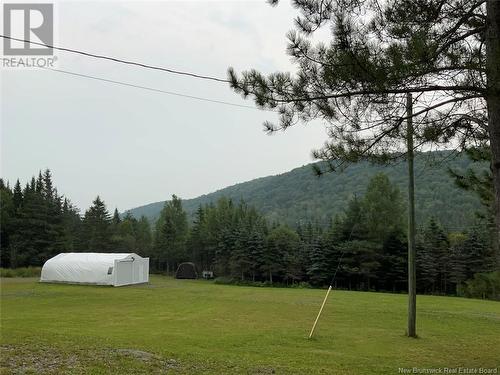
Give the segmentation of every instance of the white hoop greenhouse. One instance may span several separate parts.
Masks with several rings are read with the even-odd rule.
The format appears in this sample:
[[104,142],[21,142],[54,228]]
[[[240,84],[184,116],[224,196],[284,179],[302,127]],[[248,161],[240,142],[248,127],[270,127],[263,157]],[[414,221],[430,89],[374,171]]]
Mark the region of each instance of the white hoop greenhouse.
[[46,261],[42,268],[40,282],[47,282],[76,283],[86,284],[107,285],[119,286],[143,283],[147,283],[149,279],[149,258],[144,258],[134,253],[62,253]]

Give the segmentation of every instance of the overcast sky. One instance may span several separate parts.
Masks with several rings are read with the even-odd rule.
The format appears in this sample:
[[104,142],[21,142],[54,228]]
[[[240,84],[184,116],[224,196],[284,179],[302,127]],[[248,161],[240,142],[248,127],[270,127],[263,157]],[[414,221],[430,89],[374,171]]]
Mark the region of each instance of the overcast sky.
[[[167,199],[173,194],[187,199],[237,183],[282,172],[311,162],[311,150],[320,146],[326,138],[324,126],[319,123],[299,126],[269,137],[262,130],[263,120],[275,120],[275,114],[251,109],[239,108],[204,102],[100,82],[49,71],[18,69],[5,70],[1,70],[1,176],[13,183],[18,176],[23,183],[41,169],[50,168],[60,193],[70,198],[83,212],[98,194],[104,199],[110,211],[117,207],[121,211],[141,205]],[[295,12],[286,0],[273,8],[264,1],[240,2],[112,2],[74,2],[56,3],[57,19],[55,43],[61,46],[176,69],[225,78],[228,65],[240,70],[255,68],[265,72],[294,69],[286,52],[286,32],[292,28]],[[245,101],[223,84],[122,65],[57,51],[59,69],[181,93],[253,106],[252,101]]]

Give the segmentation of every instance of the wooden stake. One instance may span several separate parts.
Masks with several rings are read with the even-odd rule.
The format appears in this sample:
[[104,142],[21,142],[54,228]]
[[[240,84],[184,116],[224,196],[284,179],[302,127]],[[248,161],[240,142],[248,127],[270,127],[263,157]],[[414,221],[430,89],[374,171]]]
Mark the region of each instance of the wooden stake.
[[326,302],[329,294],[332,288],[332,286],[330,285],[326,293],[325,297],[321,306],[319,312],[313,325],[309,336],[309,339],[311,339],[313,335],[316,325],[319,319]]

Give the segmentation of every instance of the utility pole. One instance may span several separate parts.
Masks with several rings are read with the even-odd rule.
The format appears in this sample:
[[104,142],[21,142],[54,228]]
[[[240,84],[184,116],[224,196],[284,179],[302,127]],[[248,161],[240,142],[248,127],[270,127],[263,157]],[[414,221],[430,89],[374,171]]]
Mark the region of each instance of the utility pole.
[[417,337],[416,330],[416,274],[415,251],[415,210],[414,187],[414,156],[413,133],[414,133],[412,116],[413,110],[412,93],[407,93],[406,113],[407,119],[407,149],[408,171],[408,324],[407,335],[410,337]]

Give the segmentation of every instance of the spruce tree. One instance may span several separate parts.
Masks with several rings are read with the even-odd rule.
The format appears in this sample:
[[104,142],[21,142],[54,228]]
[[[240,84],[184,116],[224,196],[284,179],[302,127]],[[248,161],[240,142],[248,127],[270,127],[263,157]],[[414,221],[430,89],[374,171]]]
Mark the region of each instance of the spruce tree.
[[467,236],[467,238],[464,242],[463,247],[464,255],[468,260],[466,269],[467,279],[471,279],[477,273],[484,273],[494,271],[496,268],[496,261],[494,252],[488,242],[487,233],[483,230],[473,229]]
[[252,280],[252,281],[256,281],[256,277],[260,277],[260,272],[262,265],[265,249],[265,232],[260,228],[254,228],[250,234],[248,240],[247,245],[247,249],[249,256],[250,261],[249,266],[249,270]]
[[111,218],[104,203],[98,195],[92,204],[92,205],[85,213],[82,222],[81,242],[85,251],[106,252],[112,250],[110,232]]
[[367,233],[370,239],[383,242],[388,238],[390,234],[403,231],[405,227],[405,223],[404,212],[405,212],[404,203],[399,189],[391,183],[387,175],[380,173],[372,177],[369,183],[363,199],[363,207],[365,214],[367,226]]
[[248,248],[249,236],[250,234],[248,228],[246,228],[241,224],[232,229],[232,235],[235,239],[230,252],[229,265],[232,276],[245,280],[245,275],[249,274],[251,268],[252,262],[251,254]]
[[43,174],[42,181],[43,179],[43,194],[44,198],[48,201],[51,201],[54,197],[55,189],[53,185],[51,171],[48,169],[46,169]]
[[299,250],[300,240],[299,236],[289,228],[284,226],[280,226],[270,231],[267,237],[267,245],[265,250],[261,270],[267,275],[268,281],[272,284],[276,279],[294,280],[300,278],[301,272],[298,262],[297,255]]
[[450,254],[449,265],[450,275],[449,279],[455,286],[455,293],[459,295],[462,285],[465,281],[467,277],[467,266],[469,259],[465,251],[464,245],[467,238],[467,236],[461,233],[454,233],[449,235],[450,241]]
[[151,252],[152,240],[152,236],[150,222],[144,215],[138,220],[135,233],[136,235],[136,249],[138,254],[142,256],[150,256]]
[[422,282],[425,289],[432,292],[446,293],[449,274],[449,260],[450,256],[448,239],[444,231],[434,218],[431,218],[423,231],[420,244],[417,248],[417,267],[419,276],[418,279]]
[[383,244],[382,253],[380,256],[381,267],[378,271],[378,280],[380,287],[386,290],[396,291],[407,290],[407,246],[404,233],[400,231],[394,231],[396,232],[389,233]]
[[307,257],[308,261],[307,274],[311,284],[321,286],[327,284],[330,280],[334,271],[333,269],[334,251],[340,238],[336,238],[335,233],[333,229],[328,230],[323,236],[320,232],[318,228],[314,228],[310,224],[306,230],[307,235],[302,238],[302,245],[305,251],[304,253]]
[[29,184],[27,184],[22,193],[23,198],[22,203],[18,211],[14,222],[15,228],[12,235],[12,241],[10,245],[10,259],[13,267],[28,266],[40,266],[45,260],[43,255],[50,244],[50,238],[48,238],[46,233],[47,215],[45,204],[42,194],[43,185],[43,181],[40,173],[37,181],[33,176]]
[[116,225],[120,224],[121,221],[119,213],[117,208],[115,208],[113,215],[112,222],[115,226]]
[[82,222],[78,208],[75,207],[68,198],[64,198],[62,206],[62,218],[65,235],[63,236],[67,239],[68,243],[66,251],[71,252],[78,252],[83,250],[84,248],[80,242],[82,226]]
[[12,232],[12,226],[16,211],[13,197],[13,193],[9,187],[0,177],[0,247],[2,250],[0,256],[0,267],[10,267],[10,261],[9,252],[5,250],[9,249],[9,238]]
[[185,260],[187,256],[186,251],[186,244],[188,232],[188,224],[186,212],[183,209],[181,199],[174,194],[171,201],[166,202],[156,226],[155,248],[158,261],[161,268],[165,267],[167,272],[174,271],[179,263]]
[[21,185],[19,179],[17,179],[16,183],[13,190],[13,194],[12,201],[13,199],[14,210],[18,210],[20,208],[23,198],[22,190]]
[[211,262],[208,255],[208,247],[206,243],[206,238],[208,233],[205,232],[206,226],[205,211],[202,205],[200,205],[195,213],[192,226],[190,230],[186,246],[188,255],[191,260],[200,266],[203,270],[208,269]]

